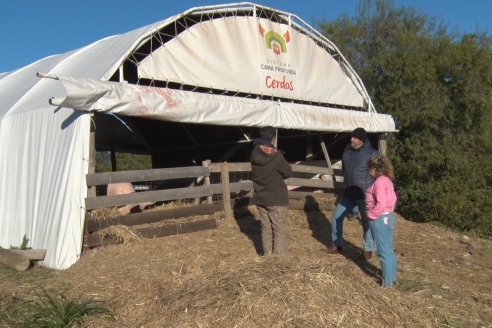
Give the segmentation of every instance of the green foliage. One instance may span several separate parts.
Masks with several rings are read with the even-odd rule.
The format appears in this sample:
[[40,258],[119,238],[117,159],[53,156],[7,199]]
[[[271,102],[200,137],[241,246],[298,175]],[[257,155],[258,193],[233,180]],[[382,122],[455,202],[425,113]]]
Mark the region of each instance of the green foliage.
[[[151,156],[149,155],[144,155],[125,153],[116,153],[115,157],[116,161],[116,171],[134,170],[152,169]],[[96,172],[112,172],[111,154],[110,152],[96,152]]]
[[54,295],[42,289],[41,293],[36,292],[36,298],[33,300],[23,301],[16,299],[13,303],[3,309],[1,315],[2,320],[1,324],[10,327],[52,328],[60,328],[81,327],[85,320],[90,316],[105,316],[112,319],[112,313],[104,306],[102,301],[89,299],[85,300],[72,300],[68,299],[62,295]]
[[24,234],[23,239],[21,245],[19,247],[10,245],[10,249],[17,250],[27,250],[32,248],[27,246],[29,241],[25,233],[25,235]]
[[437,221],[461,231],[471,231],[486,236],[492,236],[492,83],[491,37],[484,33],[467,34],[449,33],[446,25],[409,7],[395,8],[390,0],[367,0],[360,3],[356,17],[352,18],[345,16],[335,21],[317,23],[325,35],[336,44],[363,80],[379,112],[391,114],[395,119],[399,132],[390,138],[389,148],[395,169],[399,199],[398,211],[409,219],[417,221]]

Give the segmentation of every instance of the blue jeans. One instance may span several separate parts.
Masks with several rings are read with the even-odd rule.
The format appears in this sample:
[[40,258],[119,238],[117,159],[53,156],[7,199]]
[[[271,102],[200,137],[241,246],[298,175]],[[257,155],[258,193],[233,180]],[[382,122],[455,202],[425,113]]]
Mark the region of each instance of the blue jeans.
[[370,230],[365,208],[366,208],[366,204],[365,199],[359,200],[346,197],[343,197],[340,203],[336,207],[333,212],[332,217],[332,243],[336,246],[343,246],[344,242],[343,235],[343,222],[347,213],[353,212],[354,208],[358,207],[360,214],[361,218],[361,222],[363,229],[363,250],[370,251],[374,250],[374,243],[372,235]]
[[393,246],[393,239],[396,223],[396,213],[390,213],[388,214],[384,214],[373,220],[369,220],[370,229],[376,245],[378,258],[379,257],[382,269],[382,277],[383,275],[382,283],[383,287],[391,287],[396,280],[397,275],[396,266],[397,266],[396,257]]

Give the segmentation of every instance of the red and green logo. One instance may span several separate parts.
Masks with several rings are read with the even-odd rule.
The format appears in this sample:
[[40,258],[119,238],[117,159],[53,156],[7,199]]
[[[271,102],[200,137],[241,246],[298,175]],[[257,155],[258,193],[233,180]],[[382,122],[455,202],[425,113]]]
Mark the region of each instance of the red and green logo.
[[265,40],[265,44],[267,49],[271,49],[278,56],[281,52],[286,53],[287,51],[287,44],[290,40],[290,35],[288,31],[282,35],[276,32],[272,31],[266,31],[259,23],[259,31],[261,35]]

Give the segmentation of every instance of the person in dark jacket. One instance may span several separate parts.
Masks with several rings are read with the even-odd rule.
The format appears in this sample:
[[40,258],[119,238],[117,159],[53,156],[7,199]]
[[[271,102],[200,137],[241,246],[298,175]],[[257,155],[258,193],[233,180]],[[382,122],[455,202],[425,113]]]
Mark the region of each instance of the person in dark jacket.
[[374,178],[368,173],[367,164],[369,159],[374,156],[379,154],[367,138],[367,132],[360,127],[353,130],[351,134],[350,144],[344,150],[342,157],[342,166],[344,178],[344,189],[341,201],[337,205],[332,214],[332,243],[334,244],[325,251],[330,254],[337,254],[343,251],[344,240],[343,237],[343,222],[346,215],[352,212],[357,206],[360,212],[361,222],[363,229],[363,252],[364,258],[368,259],[372,257],[372,253],[374,249],[374,242],[369,227],[366,211],[365,191],[373,184]]
[[288,252],[288,192],[284,179],[288,178],[293,174],[290,165],[286,160],[281,152],[274,145],[276,142],[276,132],[274,128],[270,127],[265,127],[260,129],[260,137],[254,141],[254,148],[251,155],[252,176],[254,189],[253,203],[257,206],[260,215],[262,239],[263,251],[263,255],[267,256],[272,254],[283,255]]

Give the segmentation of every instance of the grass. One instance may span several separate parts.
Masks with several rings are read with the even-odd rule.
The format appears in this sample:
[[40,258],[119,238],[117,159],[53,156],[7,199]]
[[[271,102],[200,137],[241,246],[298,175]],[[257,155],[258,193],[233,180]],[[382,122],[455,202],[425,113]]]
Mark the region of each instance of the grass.
[[0,264],[0,275],[2,278],[2,284],[8,285],[9,284],[16,285],[20,283],[25,284],[37,285],[55,274],[56,271],[41,267],[35,267],[31,269],[21,272],[17,271],[14,269],[3,264]]
[[14,296],[9,304],[3,304],[0,310],[0,326],[15,327],[38,328],[64,328],[81,327],[85,320],[92,316],[104,316],[109,319],[113,319],[113,314],[105,305],[105,301],[92,299],[69,299],[62,294],[56,294],[41,288],[41,291],[35,291],[35,298],[32,300],[22,300]]
[[426,283],[420,280],[414,279],[400,279],[397,285],[397,289],[405,293],[410,293],[410,294],[423,292],[429,290],[433,288],[429,283]]
[[455,320],[448,317],[449,316],[441,315],[437,314],[438,320],[439,318],[440,327],[445,328],[466,328],[466,326],[459,322]]
[[[416,294],[428,292],[428,293],[432,294],[433,291],[439,290],[437,287],[430,284],[417,279],[402,279],[398,282],[397,289],[402,292],[409,294]],[[437,305],[434,311],[436,317],[439,323],[439,327],[446,328],[467,328],[463,324],[456,320],[444,315],[438,310],[438,306]]]

